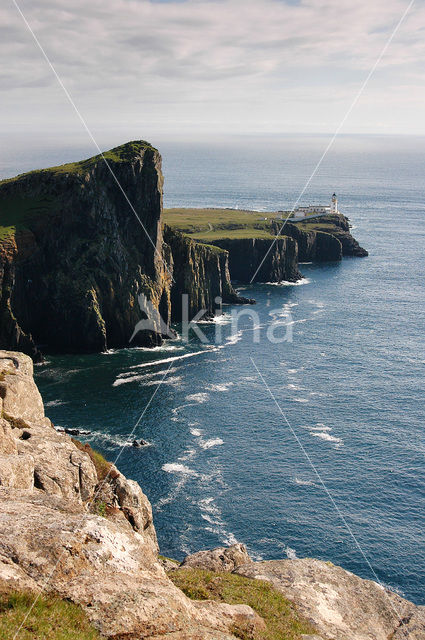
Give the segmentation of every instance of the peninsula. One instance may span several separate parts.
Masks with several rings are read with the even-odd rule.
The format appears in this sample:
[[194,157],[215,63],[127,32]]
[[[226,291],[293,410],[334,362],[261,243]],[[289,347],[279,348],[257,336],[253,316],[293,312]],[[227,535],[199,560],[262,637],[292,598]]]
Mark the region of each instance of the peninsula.
[[[190,318],[204,308],[210,318],[215,314],[217,297],[231,304],[254,303],[237,295],[231,281],[279,282],[300,280],[299,262],[340,260],[343,255],[361,256],[367,254],[350,235],[348,219],[338,213],[294,223],[287,221],[281,234],[282,221],[278,214],[222,209],[182,209],[162,210],[163,180],[160,153],[146,141],[133,141],[89,159],[28,173],[0,182],[0,348],[24,351],[37,361],[47,352],[100,352],[112,348],[159,345],[171,334],[170,325],[182,319],[182,294],[188,295]],[[142,317],[148,319],[148,327],[134,334],[134,329]],[[138,303],[141,295],[147,301],[142,314]]]

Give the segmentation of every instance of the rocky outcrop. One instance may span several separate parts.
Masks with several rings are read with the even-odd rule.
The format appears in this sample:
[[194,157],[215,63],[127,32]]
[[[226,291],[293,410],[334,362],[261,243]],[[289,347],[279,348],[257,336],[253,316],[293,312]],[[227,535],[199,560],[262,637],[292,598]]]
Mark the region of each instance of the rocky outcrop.
[[64,432],[58,433],[46,417],[39,393],[33,380],[31,358],[23,354],[0,351],[0,358],[0,493],[0,593],[18,589],[38,593],[43,590],[80,604],[95,627],[106,637],[117,640],[167,637],[181,640],[200,639],[235,640],[230,630],[235,624],[262,625],[259,616],[248,606],[189,600],[168,578],[158,560],[158,548],[150,503],[137,483],[124,477],[114,466],[93,453],[90,448],[74,441]]
[[320,262],[341,261],[343,253],[342,245],[339,239],[330,233],[314,230],[305,230],[291,223],[287,223],[285,227],[285,233],[290,234],[293,239],[296,240],[298,247],[298,257],[300,262]]
[[20,349],[37,360],[41,358],[40,351],[59,352],[95,352],[132,345],[155,346],[173,334],[169,327],[172,318],[181,320],[181,294],[189,292],[192,315],[205,307],[212,315],[216,295],[232,303],[243,303],[231,286],[226,253],[196,245],[169,230],[164,243],[161,217],[163,180],[160,153],[146,142],[130,142],[105,153],[108,166],[100,155],[82,162],[29,173],[0,183],[0,211],[2,218],[0,249],[0,348]]
[[203,550],[187,556],[180,565],[183,568],[198,568],[218,572],[222,571],[231,572],[241,566],[251,562],[251,559],[247,552],[246,545],[237,543],[229,547],[219,547],[212,550]]
[[[296,239],[299,247],[299,258],[300,262],[309,261],[331,261],[341,259],[341,256],[364,257],[368,255],[368,252],[360,246],[356,239],[352,236],[348,218],[341,214],[336,214],[325,216],[306,222],[300,222],[295,224],[288,222],[285,226],[285,233]],[[333,243],[328,237],[332,235]]]
[[[268,581],[289,600],[293,602],[301,614],[312,623],[320,635],[303,636],[303,640],[380,640],[425,639],[425,607],[415,605],[373,581],[363,579],[331,563],[308,558],[253,562],[246,552],[244,545],[234,545],[230,547],[198,552],[184,559],[181,567],[187,569],[201,569],[213,571],[228,571],[248,578]],[[249,559],[243,564],[239,563],[245,558]]]
[[183,310],[183,295],[187,295],[189,320],[200,310],[205,310],[205,317],[213,317],[221,302],[236,304],[252,304],[256,301],[238,296],[231,283],[228,263],[229,255],[227,251],[215,246],[198,243],[165,225],[164,232],[164,240],[169,248],[171,257],[170,268],[173,274],[173,283],[171,289],[171,305],[173,321],[178,322],[182,320]]
[[[32,340],[33,352],[38,344],[57,351],[101,351],[107,348],[128,345],[131,334],[141,315],[137,303],[138,295],[143,293],[155,308],[160,308],[166,323],[170,314],[168,293],[170,278],[162,258],[162,228],[161,223],[162,189],[161,156],[147,143],[134,141],[105,154],[117,180],[111,174],[102,157],[51,169],[32,172],[0,183],[0,209],[15,222],[15,232],[10,236],[0,255],[1,316],[6,323],[0,334],[0,346],[18,346],[28,351],[26,340]],[[133,344],[152,345],[161,341],[161,331],[152,315],[152,329],[138,332]],[[116,180],[126,192],[124,196]]]
[[294,239],[285,235],[275,240],[262,238],[220,239],[211,241],[215,245],[229,252],[229,268],[232,280],[249,283],[254,276],[254,282],[277,282],[286,281],[295,282],[302,277],[298,269],[298,247]]

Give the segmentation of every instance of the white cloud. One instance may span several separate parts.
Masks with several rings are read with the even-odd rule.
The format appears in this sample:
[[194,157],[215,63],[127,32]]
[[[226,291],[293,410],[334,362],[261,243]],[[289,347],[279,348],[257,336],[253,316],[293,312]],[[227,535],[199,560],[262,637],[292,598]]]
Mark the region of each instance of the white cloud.
[[[182,128],[229,130],[281,130],[308,125],[319,130],[335,128],[407,5],[405,0],[306,0],[294,5],[278,0],[189,0],[182,2],[153,2],[146,0],[86,1],[80,0],[20,0],[21,8],[66,86],[88,120],[116,126],[117,121],[145,123],[154,128]],[[69,127],[73,117],[56,81],[11,2],[0,11],[0,55],[5,64],[0,74],[1,120],[17,123],[34,118],[43,126],[54,122]],[[420,103],[424,99],[425,11],[423,3],[416,3],[394,39],[368,89],[380,105],[397,93],[399,105],[417,103],[417,121],[421,120]],[[400,96],[399,85],[414,87]],[[352,122],[355,127],[363,128],[354,113]]]

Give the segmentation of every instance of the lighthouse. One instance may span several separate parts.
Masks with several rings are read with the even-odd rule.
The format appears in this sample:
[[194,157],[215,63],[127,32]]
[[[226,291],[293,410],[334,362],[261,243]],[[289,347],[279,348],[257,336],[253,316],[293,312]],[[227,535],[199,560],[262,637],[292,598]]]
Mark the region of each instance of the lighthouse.
[[332,214],[337,214],[338,212],[338,204],[337,197],[335,193],[333,193],[331,201],[330,212]]

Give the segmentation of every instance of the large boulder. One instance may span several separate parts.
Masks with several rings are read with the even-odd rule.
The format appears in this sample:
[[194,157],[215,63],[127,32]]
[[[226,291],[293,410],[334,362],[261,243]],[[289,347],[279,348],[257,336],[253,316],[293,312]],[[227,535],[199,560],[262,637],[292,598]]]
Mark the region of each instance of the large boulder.
[[335,640],[400,640],[405,637],[411,640],[425,640],[425,607],[418,607],[394,593],[384,588],[375,582],[363,579],[333,564],[313,559],[306,558],[256,562],[252,562],[236,569],[237,575],[269,581],[290,600],[296,604],[301,614],[312,622],[320,634]]
[[222,571],[227,572],[232,572],[240,566],[250,563],[251,559],[247,552],[246,545],[237,543],[229,547],[219,547],[212,550],[202,550],[186,557],[181,564],[181,568],[196,568],[218,572]]
[[41,396],[33,379],[33,364],[30,357],[18,352],[4,351],[0,350],[0,392],[2,415],[16,422],[20,420],[43,420],[44,416],[44,408]]

